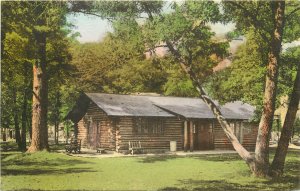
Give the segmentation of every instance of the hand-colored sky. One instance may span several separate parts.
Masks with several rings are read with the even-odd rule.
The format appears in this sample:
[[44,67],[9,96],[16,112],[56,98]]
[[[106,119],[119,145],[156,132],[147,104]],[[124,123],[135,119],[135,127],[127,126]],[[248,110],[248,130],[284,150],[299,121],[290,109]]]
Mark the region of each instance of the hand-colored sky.
[[113,31],[108,21],[95,16],[89,16],[82,14],[77,14],[75,15],[70,15],[68,18],[69,22],[70,22],[75,26],[74,31],[75,32],[79,32],[81,36],[79,37],[78,38],[79,42],[83,43],[90,42],[94,42],[101,41],[107,32]]

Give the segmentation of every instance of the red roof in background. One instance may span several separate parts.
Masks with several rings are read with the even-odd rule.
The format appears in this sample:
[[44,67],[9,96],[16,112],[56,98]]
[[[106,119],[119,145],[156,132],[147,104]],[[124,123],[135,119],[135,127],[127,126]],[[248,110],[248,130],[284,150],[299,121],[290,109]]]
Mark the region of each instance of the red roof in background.
[[227,58],[218,63],[218,65],[213,68],[213,72],[217,72],[222,70],[225,69],[225,68],[230,66],[232,62],[230,59]]

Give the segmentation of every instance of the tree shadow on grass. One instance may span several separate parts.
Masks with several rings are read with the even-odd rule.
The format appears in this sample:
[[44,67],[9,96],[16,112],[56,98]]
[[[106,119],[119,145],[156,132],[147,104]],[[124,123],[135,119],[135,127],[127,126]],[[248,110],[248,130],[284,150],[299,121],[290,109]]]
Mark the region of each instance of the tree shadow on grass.
[[289,160],[291,161],[287,161],[285,165],[285,171],[283,176],[281,177],[272,179],[266,182],[267,185],[272,185],[275,183],[277,183],[283,185],[288,183],[291,184],[291,185],[293,189],[295,188],[300,189],[300,162],[296,160]]
[[185,185],[189,187],[192,187],[194,191],[222,191],[226,190],[231,191],[245,191],[245,190],[249,191],[253,191],[260,190],[256,185],[250,185],[252,186],[246,185],[242,185],[235,183],[230,183],[224,180],[195,180],[190,179],[186,180],[181,180],[180,182]]
[[75,159],[67,159],[57,158],[40,161],[27,159],[26,158],[22,158],[23,156],[21,155],[17,156],[11,160],[3,160],[13,154],[7,154],[7,156],[2,156],[4,154],[1,154],[1,159],[2,166],[16,165],[23,166],[40,166],[44,167],[53,166],[72,166],[82,164],[91,164],[95,162],[86,161]]
[[16,153],[6,152],[1,152],[1,161],[2,161],[6,158],[10,156],[15,154]]
[[225,180],[196,180],[188,179],[186,180],[179,180],[180,184],[188,188],[174,187],[168,187],[160,189],[160,191],[185,191],[189,190],[198,191],[256,191],[271,190],[276,191],[291,190],[298,187],[295,186],[297,185],[290,186],[292,185],[286,184],[279,186],[277,185],[279,184],[258,184],[255,182],[248,184],[244,185],[236,183],[232,183],[228,182]]
[[222,162],[226,161],[230,162],[237,161],[241,161],[242,159],[236,154],[216,154],[214,155],[201,155],[197,156],[193,155],[193,158],[201,160],[211,161],[218,162]]
[[[84,161],[80,160],[72,159],[51,159],[53,160],[41,161],[31,161],[27,160],[21,161],[23,160],[13,161],[5,161],[11,164],[10,165],[12,164],[25,166],[29,166],[33,165],[38,166],[72,166],[82,164],[93,164],[93,162]],[[4,165],[6,164],[4,163],[3,163]]]
[[38,158],[32,158],[28,157],[27,159],[28,154],[12,152],[7,153],[1,153],[1,167],[2,165],[1,172],[2,176],[15,175],[30,175],[53,174],[64,174],[73,173],[92,172],[96,172],[91,168],[75,167],[78,165],[90,164],[94,164],[94,162],[83,160],[68,158],[57,158],[60,156],[56,156],[52,159],[51,156],[43,158],[43,160],[39,160]]
[[9,151],[19,151],[18,147],[16,142],[8,141],[6,142],[1,142],[0,145],[1,153]]
[[220,162],[228,161],[229,162],[237,161],[241,161],[240,157],[236,154],[223,154],[211,155],[207,154],[209,155],[192,155],[188,156],[164,155],[152,156],[148,156],[143,158],[138,162],[146,163],[150,163],[161,162],[175,159],[184,158],[190,158],[202,160]]
[[[10,191],[49,191],[50,190],[36,189],[26,189],[22,188],[24,189],[15,189]],[[69,189],[64,190],[66,189],[64,189],[59,191],[100,191],[98,190],[93,190],[87,189],[89,190],[83,189],[71,189],[73,190]],[[9,191],[11,190],[7,190]]]
[[188,190],[184,188],[170,187],[166,187],[158,190],[161,191],[188,191]]
[[92,170],[85,168],[77,168],[59,169],[55,168],[43,169],[37,169],[39,168],[31,169],[10,169],[2,168],[1,171],[1,175],[3,176],[14,175],[12,176],[25,175],[40,175],[44,174],[49,175],[53,174],[58,175],[74,173],[95,172],[100,172],[98,171]]
[[163,155],[159,155],[157,156],[149,156],[142,158],[141,159],[139,162],[144,163],[148,163],[163,162],[176,159],[181,158],[183,157],[177,156],[173,156]]

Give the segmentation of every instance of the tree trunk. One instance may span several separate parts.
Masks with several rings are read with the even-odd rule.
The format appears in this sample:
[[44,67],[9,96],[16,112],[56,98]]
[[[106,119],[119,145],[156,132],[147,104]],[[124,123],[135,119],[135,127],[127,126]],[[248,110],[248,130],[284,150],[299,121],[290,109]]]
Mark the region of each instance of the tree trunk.
[[60,99],[60,95],[59,91],[57,91],[55,97],[55,107],[54,111],[55,115],[55,124],[54,122],[55,126],[55,144],[58,144],[59,128],[59,121],[60,113],[59,111],[61,106]]
[[14,103],[13,111],[12,111],[14,114],[14,119],[15,133],[15,137],[17,145],[18,145],[18,149],[21,150],[21,137],[20,133],[19,120],[19,116],[18,116],[19,114],[17,110],[17,93],[16,89],[13,89],[13,105]]
[[14,118],[15,134],[15,139],[19,149],[21,149],[21,138],[19,124],[18,114],[16,113],[14,114]]
[[27,98],[27,94],[28,94],[26,89],[25,88],[24,92],[22,114],[22,122],[21,139],[21,150],[24,151],[26,150],[26,130],[27,114],[27,103],[28,105]]
[[27,152],[34,152],[44,150],[49,150],[48,141],[47,117],[48,93],[48,89],[46,67],[46,33],[42,32],[35,32],[35,37],[37,44],[37,54],[38,58],[33,66],[33,90],[32,113],[32,137],[31,144]]
[[[26,120],[29,120],[29,121],[27,121],[28,125],[28,130],[30,142],[31,142],[32,138],[32,123],[30,124],[29,125],[30,121],[32,122],[32,120],[29,119]],[[32,117],[30,118],[32,119]]]
[[27,66],[31,66],[29,64],[25,62],[24,65],[24,69],[25,83],[24,81],[25,86],[23,96],[22,116],[22,122],[21,139],[21,150],[24,151],[26,150],[26,130],[28,114],[27,114],[29,93],[30,84],[28,79],[29,79],[28,73],[29,67]]
[[263,110],[261,118],[259,125],[258,134],[256,142],[255,157],[255,161],[256,163],[254,172],[257,176],[261,176],[263,177],[268,175],[269,165],[269,141],[275,109],[276,93],[278,77],[279,62],[281,46],[284,24],[284,17],[285,1],[276,1],[271,3],[272,8],[274,15],[274,32],[272,33],[270,45],[270,50],[268,54],[268,65],[266,79],[265,90],[263,104]]
[[58,121],[55,121],[55,144],[58,144]]
[[290,97],[290,101],[288,107],[288,111],[287,111],[281,134],[273,161],[271,166],[270,175],[273,176],[279,176],[283,174],[284,165],[290,139],[292,134],[293,129],[293,125],[296,118],[296,114],[298,110],[300,95],[300,66],[298,63],[298,67],[296,79],[295,78],[293,90]]

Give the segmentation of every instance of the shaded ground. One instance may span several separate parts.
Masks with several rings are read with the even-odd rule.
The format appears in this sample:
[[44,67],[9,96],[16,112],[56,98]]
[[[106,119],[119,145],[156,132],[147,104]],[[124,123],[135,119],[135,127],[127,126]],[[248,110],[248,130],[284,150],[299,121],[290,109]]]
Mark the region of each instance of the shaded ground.
[[285,175],[281,178],[276,180],[254,178],[249,172],[247,165],[235,154],[190,156],[158,156],[114,158],[85,158],[69,156],[60,153],[52,152],[53,153],[42,152],[31,154],[20,153],[12,149],[1,153],[1,190],[92,190],[161,190],[165,191],[172,190],[200,190],[207,191],[214,190],[218,191],[225,190],[247,190],[251,191],[258,190],[287,190],[300,189],[299,183],[300,171],[300,151],[294,150],[290,150],[288,155]]

